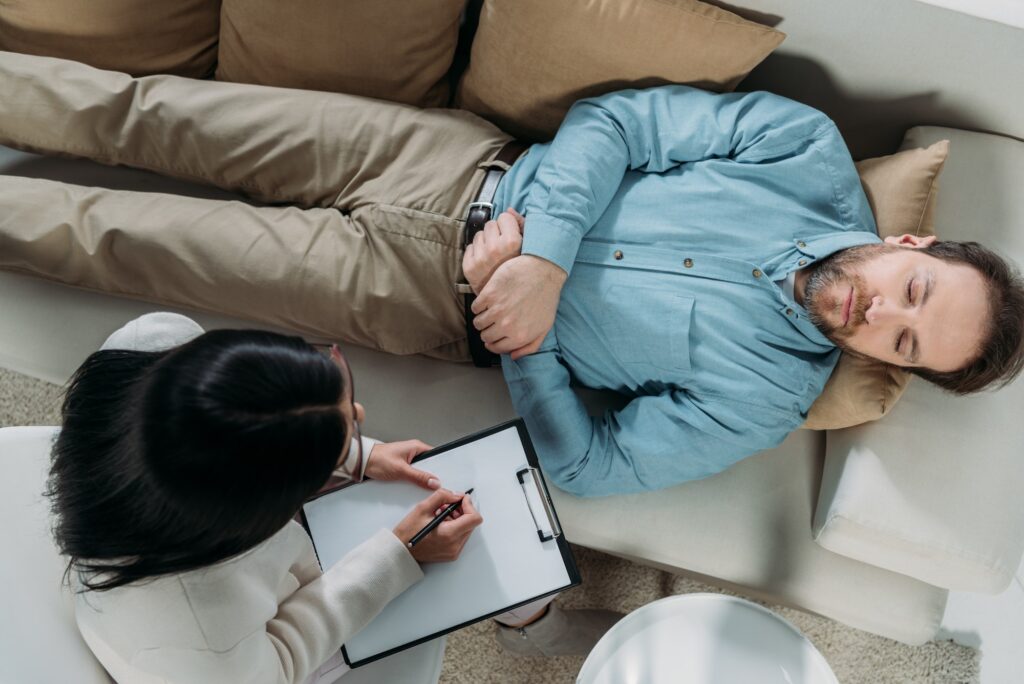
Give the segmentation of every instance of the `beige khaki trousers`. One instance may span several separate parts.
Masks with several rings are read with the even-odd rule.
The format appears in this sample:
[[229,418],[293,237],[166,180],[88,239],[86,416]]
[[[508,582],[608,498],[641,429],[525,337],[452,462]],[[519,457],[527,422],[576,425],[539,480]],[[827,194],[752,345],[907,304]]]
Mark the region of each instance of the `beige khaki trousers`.
[[242,193],[255,203],[94,188],[32,178],[0,176],[0,268],[28,273],[81,287],[196,309],[210,310],[285,327],[305,335],[338,340],[398,354],[422,353],[451,360],[468,361],[463,298],[459,292],[464,218],[489,163],[510,137],[476,116],[459,110],[426,110],[354,96],[162,76],[135,78],[65,60],[0,52],[0,144],[46,154],[88,158],[107,164],[134,167]]

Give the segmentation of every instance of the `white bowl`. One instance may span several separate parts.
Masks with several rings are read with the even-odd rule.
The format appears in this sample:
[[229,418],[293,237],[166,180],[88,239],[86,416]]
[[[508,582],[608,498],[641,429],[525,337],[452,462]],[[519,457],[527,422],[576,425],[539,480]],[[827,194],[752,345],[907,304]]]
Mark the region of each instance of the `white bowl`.
[[689,594],[660,599],[630,613],[605,634],[588,656],[577,678],[578,684],[657,684],[663,682],[678,684],[838,684],[837,679],[820,653],[793,625],[765,608],[746,600],[718,594]]

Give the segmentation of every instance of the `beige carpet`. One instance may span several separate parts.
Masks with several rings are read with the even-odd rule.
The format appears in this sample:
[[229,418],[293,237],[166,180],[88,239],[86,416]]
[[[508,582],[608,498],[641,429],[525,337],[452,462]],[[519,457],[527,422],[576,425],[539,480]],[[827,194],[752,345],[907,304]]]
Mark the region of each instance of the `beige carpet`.
[[[980,653],[975,649],[957,645],[950,641],[932,642],[920,647],[911,647],[847,627],[831,620],[792,609],[768,606],[800,629],[822,653],[842,684],[873,683],[975,683],[979,681]],[[493,625],[486,621],[450,635],[441,682],[448,684],[532,684],[573,682],[583,658],[518,658],[501,653],[492,636]],[[584,580],[583,585],[565,594],[560,600],[566,607],[604,607],[627,612],[661,597],[684,593],[721,591],[703,584],[576,546],[575,554]],[[60,387],[0,369],[0,426],[21,425],[53,425],[59,423]]]

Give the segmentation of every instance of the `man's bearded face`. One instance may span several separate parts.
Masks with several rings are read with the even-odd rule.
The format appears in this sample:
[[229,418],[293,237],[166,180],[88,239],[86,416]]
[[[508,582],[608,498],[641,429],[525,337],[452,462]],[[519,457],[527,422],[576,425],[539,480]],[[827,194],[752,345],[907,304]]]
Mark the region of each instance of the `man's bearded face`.
[[844,350],[902,367],[923,367],[943,372],[961,369],[976,356],[990,319],[987,290],[982,276],[973,267],[944,261],[913,247],[894,244],[873,244],[854,247],[839,251],[815,264],[805,283],[804,304],[812,321],[827,337]]

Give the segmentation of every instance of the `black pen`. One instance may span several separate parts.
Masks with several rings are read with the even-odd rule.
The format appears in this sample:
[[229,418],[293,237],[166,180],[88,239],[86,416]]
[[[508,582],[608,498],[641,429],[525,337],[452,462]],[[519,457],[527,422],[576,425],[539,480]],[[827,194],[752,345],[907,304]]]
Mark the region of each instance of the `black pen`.
[[[451,515],[462,503],[463,499],[449,505],[423,528],[412,537],[407,546],[411,548],[421,541],[424,537],[437,527],[443,521]],[[475,490],[471,488],[464,493],[463,498],[471,494]]]

